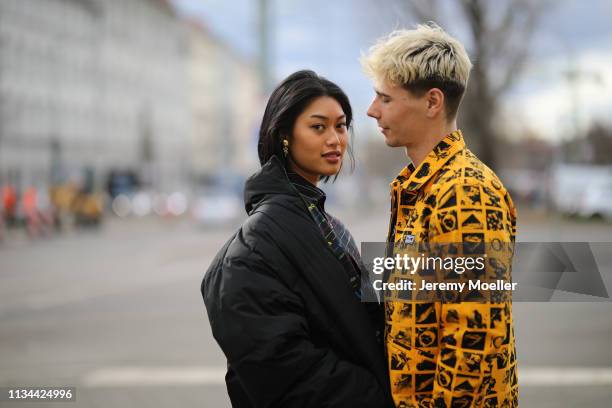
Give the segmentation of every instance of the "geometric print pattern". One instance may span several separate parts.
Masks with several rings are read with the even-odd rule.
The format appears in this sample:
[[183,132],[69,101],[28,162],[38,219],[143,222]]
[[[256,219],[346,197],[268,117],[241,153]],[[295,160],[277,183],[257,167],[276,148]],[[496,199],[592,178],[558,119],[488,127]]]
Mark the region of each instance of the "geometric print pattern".
[[[385,301],[385,342],[388,361],[392,394],[397,407],[518,407],[517,365],[511,301],[481,303],[471,302],[453,303],[413,301],[392,298]],[[391,217],[388,242],[394,244],[394,255],[400,251],[404,241],[418,244],[462,243],[476,246],[486,244],[514,245],[516,233],[516,209],[507,191],[494,173],[466,148],[462,133],[459,129],[446,136],[416,169],[411,165],[406,167],[391,184]],[[506,277],[511,278],[511,257],[503,261],[490,257],[485,268],[490,269],[502,268]]]

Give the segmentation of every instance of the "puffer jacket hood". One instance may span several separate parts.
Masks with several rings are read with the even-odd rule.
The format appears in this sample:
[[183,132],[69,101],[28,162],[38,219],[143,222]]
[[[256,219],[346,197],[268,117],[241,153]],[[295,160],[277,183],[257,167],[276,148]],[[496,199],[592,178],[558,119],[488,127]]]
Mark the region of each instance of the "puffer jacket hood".
[[281,162],[276,156],[272,156],[270,160],[263,165],[261,169],[248,178],[245,184],[244,195],[245,210],[249,215],[267,196],[276,194],[297,196],[297,192],[288,181],[286,172]]

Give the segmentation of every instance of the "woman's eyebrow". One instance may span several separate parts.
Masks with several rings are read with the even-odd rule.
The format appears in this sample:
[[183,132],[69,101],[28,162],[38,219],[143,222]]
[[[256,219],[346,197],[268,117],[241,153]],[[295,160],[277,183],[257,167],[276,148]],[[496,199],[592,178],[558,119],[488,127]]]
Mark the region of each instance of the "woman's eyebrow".
[[313,114],[309,117],[314,118],[316,118],[324,120],[328,120],[329,118],[327,116],[319,114]]
[[[327,116],[319,114],[314,114],[309,117],[314,118],[316,118],[324,120],[328,120],[329,119]],[[345,114],[343,114],[337,117],[339,118],[335,119],[338,120],[344,118],[345,118]]]

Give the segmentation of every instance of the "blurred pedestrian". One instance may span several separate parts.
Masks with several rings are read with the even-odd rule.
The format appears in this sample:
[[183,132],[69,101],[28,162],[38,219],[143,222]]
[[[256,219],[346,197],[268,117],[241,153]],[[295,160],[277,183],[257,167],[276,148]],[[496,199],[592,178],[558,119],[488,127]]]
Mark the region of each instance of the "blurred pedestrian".
[[348,98],[338,86],[310,71],[299,71],[286,78],[270,96],[261,125],[258,148],[261,169],[247,180],[245,187],[245,205],[249,217],[235,235],[225,244],[208,269],[201,288],[213,334],[228,359],[226,382],[232,405],[238,407],[392,407],[381,340],[382,312],[377,304],[361,303],[360,283],[363,268],[355,243],[347,229],[325,210],[325,193],[317,187],[318,182],[336,178],[343,164],[349,141],[352,112]]
[[34,186],[30,186],[23,192],[22,199],[22,205],[25,221],[26,231],[30,237],[38,237],[41,232],[41,219],[37,205],[38,201],[37,196],[37,190]]
[[13,226],[16,222],[17,200],[17,194],[16,190],[14,186],[10,184],[6,184],[2,189],[2,215],[6,226]]

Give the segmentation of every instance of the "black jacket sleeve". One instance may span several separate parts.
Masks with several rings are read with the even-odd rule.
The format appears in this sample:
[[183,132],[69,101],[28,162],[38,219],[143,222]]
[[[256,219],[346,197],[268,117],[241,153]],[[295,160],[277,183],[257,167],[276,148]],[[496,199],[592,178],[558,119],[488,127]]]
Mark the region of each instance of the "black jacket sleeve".
[[[386,394],[374,375],[368,369],[342,359],[329,348],[318,347],[311,341],[302,299],[283,282],[270,264],[253,249],[247,254],[235,257],[225,257],[217,273],[206,277],[203,283],[202,290],[213,334],[226,356],[230,366],[254,406],[258,408],[269,407],[369,407],[386,407]],[[346,339],[351,342],[360,339]]]

